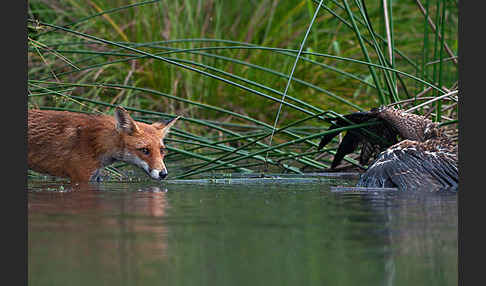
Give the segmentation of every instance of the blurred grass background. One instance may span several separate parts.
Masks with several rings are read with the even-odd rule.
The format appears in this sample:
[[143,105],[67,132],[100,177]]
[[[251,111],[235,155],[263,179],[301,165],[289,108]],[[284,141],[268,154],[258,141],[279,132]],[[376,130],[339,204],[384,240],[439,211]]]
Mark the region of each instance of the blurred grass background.
[[[167,140],[172,152],[167,158],[178,178],[210,172],[242,172],[269,171],[299,173],[326,169],[335,151],[335,145],[316,153],[315,147],[328,125],[328,119],[347,113],[387,104],[395,104],[405,109],[420,105],[415,111],[457,130],[458,48],[458,19],[457,2],[449,0],[384,1],[320,1],[314,0],[292,1],[265,0],[261,1],[177,0],[172,1],[84,0],[28,0],[28,107],[112,114],[112,106],[120,104],[129,109],[137,120],[149,122],[178,115],[184,116]],[[361,168],[352,155],[346,161]],[[295,63],[295,70],[287,90],[291,69]],[[119,166],[110,169],[116,173]]]

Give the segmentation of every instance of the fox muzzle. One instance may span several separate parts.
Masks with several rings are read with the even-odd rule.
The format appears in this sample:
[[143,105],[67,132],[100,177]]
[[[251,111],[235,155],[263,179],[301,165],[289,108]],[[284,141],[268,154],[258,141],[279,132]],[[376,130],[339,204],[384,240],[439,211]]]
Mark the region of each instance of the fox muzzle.
[[150,176],[154,179],[162,180],[163,179],[168,175],[167,170],[163,169],[165,170],[152,169],[149,173]]

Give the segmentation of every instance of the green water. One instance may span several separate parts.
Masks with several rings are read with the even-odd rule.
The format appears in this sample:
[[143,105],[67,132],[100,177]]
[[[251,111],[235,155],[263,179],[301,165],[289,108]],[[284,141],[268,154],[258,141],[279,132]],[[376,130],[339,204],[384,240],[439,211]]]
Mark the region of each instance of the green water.
[[170,184],[160,187],[145,184],[102,184],[86,189],[73,191],[54,184],[30,184],[28,192],[28,285],[372,285],[457,285],[457,234],[458,228],[457,193],[402,192],[344,193],[331,192],[329,184],[321,183],[265,184]]

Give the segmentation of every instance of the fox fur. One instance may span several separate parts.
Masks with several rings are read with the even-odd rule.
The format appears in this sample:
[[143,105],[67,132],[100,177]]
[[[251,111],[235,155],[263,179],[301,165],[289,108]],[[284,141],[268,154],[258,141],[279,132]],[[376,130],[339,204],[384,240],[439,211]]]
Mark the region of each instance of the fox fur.
[[28,114],[28,168],[34,171],[60,177],[67,177],[74,183],[81,183],[91,181],[99,181],[99,173],[100,169],[117,161],[127,162],[141,168],[153,179],[164,179],[167,175],[167,170],[163,160],[166,150],[163,140],[171,128],[180,117],[175,118],[168,122],[157,122],[150,124],[134,121],[123,107],[119,106],[115,108],[115,116],[75,113],[77,112],[29,109]]

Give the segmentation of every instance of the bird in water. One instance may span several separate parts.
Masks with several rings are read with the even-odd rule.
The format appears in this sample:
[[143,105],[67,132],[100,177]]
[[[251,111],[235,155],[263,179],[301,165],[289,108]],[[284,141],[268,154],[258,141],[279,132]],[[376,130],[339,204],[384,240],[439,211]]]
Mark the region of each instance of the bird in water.
[[[455,142],[438,124],[427,118],[390,107],[373,108],[367,112],[358,112],[349,114],[335,120],[328,129],[330,130],[355,124],[370,122],[376,122],[375,124],[359,128],[349,130],[343,138],[331,165],[331,169],[336,168],[347,154],[354,152],[357,148],[362,147],[359,159],[361,165],[367,164],[371,158],[375,158],[364,173],[360,177],[356,187],[373,187],[377,188],[394,187],[401,189],[458,189],[458,148]],[[334,133],[329,133],[323,136],[319,145],[319,151],[341,132],[338,130]]]

